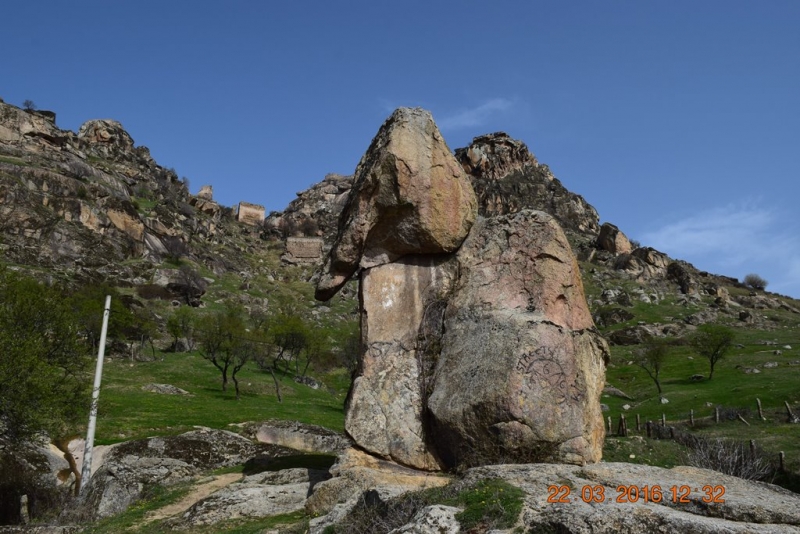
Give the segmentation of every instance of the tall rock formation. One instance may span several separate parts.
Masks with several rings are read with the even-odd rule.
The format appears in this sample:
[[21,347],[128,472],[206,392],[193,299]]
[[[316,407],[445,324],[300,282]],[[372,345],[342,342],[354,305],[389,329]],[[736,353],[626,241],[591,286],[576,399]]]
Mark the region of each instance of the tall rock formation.
[[604,383],[606,344],[596,331],[585,299],[579,268],[563,232],[553,217],[540,211],[523,210],[515,214],[478,220],[456,256],[459,274],[444,313],[443,332],[428,407],[431,427],[441,459],[449,467],[510,461],[583,463],[600,461],[604,432],[599,400]]
[[579,463],[598,462],[604,433],[598,398],[604,381],[605,342],[594,332],[574,255],[556,219],[544,213],[528,210],[481,220],[473,226],[476,205],[471,186],[441,137],[430,115],[422,110],[399,109],[385,122],[358,167],[355,181],[340,221],[339,233],[320,275],[316,297],[327,301],[360,267],[360,289],[362,350],[357,374],[347,401],[346,430],[360,448],[376,456],[409,466],[428,470],[497,461],[558,461]]
[[416,468],[435,469],[439,466],[426,441],[423,423],[422,370],[416,349],[418,332],[425,311],[427,295],[432,295],[451,278],[439,255],[455,251],[467,235],[476,215],[476,205],[474,193],[463,171],[452,155],[428,111],[402,108],[394,112],[382,126],[357,168],[355,181],[342,215],[339,233],[325,264],[317,289],[317,299],[328,300],[358,269],[362,268],[360,293],[363,352],[358,375],[350,392],[345,428],[359,445],[370,453]]
[[359,268],[367,268],[391,262],[407,254],[416,253],[431,254],[455,251],[466,236],[476,214],[475,195],[461,167],[451,154],[429,112],[420,109],[400,108],[391,115],[383,125],[357,167],[353,186],[340,220],[340,230],[323,270],[322,277],[317,287],[317,299],[328,300]]

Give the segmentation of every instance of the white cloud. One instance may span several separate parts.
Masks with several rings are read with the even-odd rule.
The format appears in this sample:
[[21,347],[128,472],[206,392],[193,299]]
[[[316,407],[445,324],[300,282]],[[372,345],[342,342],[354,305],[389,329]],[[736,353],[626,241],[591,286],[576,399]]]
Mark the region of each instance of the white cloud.
[[792,216],[751,202],[710,208],[664,225],[641,236],[641,242],[664,252],[674,258],[683,259],[692,263],[698,268],[715,273],[740,278],[750,272],[758,273],[770,282],[768,289],[800,298],[800,236],[790,230],[798,227]]
[[484,124],[491,116],[508,111],[513,107],[513,102],[505,98],[493,98],[475,107],[468,109],[463,109],[451,115],[449,115],[437,120],[437,123],[442,130],[451,130],[469,127],[475,127]]

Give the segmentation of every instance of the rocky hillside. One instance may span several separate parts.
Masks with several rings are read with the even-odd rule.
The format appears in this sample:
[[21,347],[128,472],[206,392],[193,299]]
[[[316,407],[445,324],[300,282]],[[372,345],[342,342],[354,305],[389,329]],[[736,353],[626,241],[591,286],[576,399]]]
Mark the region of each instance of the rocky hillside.
[[[213,273],[258,271],[260,267],[251,254],[263,248],[262,236],[279,241],[292,236],[321,236],[327,249],[333,244],[340,215],[352,188],[353,177],[331,174],[295,198],[283,212],[271,212],[260,228],[237,223],[232,209],[218,205],[209,194],[191,196],[185,179],[153,160],[146,146],[138,146],[118,122],[111,120],[89,120],[75,132],[59,129],[53,112],[20,109],[0,101],[0,247],[5,262],[69,281],[106,280],[118,285],[139,286],[150,283],[164,259],[184,256]],[[552,214],[564,229],[580,261],[595,311],[604,312],[594,318],[602,325],[626,315],[599,309],[644,299],[657,301],[667,294],[709,299],[708,313],[693,317],[695,323],[713,320],[721,314],[768,329],[762,314],[746,310],[778,308],[796,312],[796,302],[765,293],[750,295],[737,280],[700,271],[685,262],[677,261],[656,250],[630,242],[619,228],[609,223],[601,224],[597,211],[579,195],[568,191],[523,143],[501,132],[476,137],[468,147],[455,149],[455,156],[470,179],[477,197],[479,215],[489,216],[513,213],[527,207]],[[633,295],[622,287],[630,282],[636,286]]]
[[155,267],[165,258],[189,256],[216,272],[246,269],[240,253],[248,247],[241,238],[243,226],[234,223],[232,210],[221,206],[207,197],[190,196],[186,179],[179,179],[175,171],[160,165],[151,157],[147,146],[137,146],[121,124],[112,120],[89,120],[76,132],[58,129],[53,112],[25,110],[0,102],[0,247],[5,262],[47,272],[62,280],[106,280],[119,285],[137,285],[149,280]]

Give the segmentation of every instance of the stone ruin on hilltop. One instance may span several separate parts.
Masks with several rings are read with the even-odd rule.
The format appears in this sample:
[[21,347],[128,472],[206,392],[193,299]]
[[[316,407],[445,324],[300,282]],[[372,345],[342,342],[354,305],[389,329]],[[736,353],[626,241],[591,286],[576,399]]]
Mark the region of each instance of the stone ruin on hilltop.
[[401,107],[386,120],[359,163],[335,241],[322,268],[315,297],[328,301],[354,274],[360,276],[361,350],[357,373],[349,395],[346,410],[346,430],[357,446],[373,456],[414,468],[432,470],[505,462],[595,463],[601,458],[604,429],[599,402],[609,348],[595,329],[586,302],[577,263],[560,225],[547,213],[531,210],[479,218],[476,195],[464,170],[448,148],[429,112]]

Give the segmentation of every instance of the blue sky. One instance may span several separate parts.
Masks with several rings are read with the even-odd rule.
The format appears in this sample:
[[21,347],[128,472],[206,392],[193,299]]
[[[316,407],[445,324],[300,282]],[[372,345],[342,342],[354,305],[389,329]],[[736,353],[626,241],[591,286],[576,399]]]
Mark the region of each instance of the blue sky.
[[382,122],[396,106],[420,106],[431,110],[452,150],[467,145],[474,136],[500,130],[524,141],[569,189],[582,195],[599,210],[601,220],[615,223],[632,238],[709,271],[739,278],[752,271],[767,279],[771,290],[800,298],[800,2],[792,0],[759,1],[509,1],[299,2],[171,0],[103,1],[10,0],[3,3],[3,29],[0,33],[0,98],[19,106],[26,98],[57,113],[59,127],[75,130],[87,119],[112,118],[121,122],[139,145],[147,145],[158,162],[189,178],[194,193],[204,184],[213,184],[216,199],[227,206],[244,199],[280,211],[301,191],[331,172],[350,174]]

